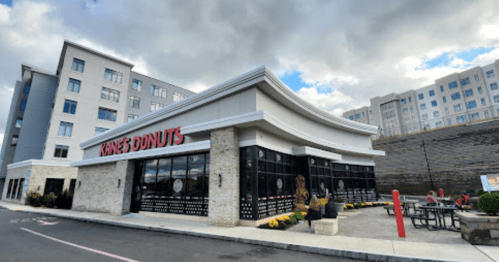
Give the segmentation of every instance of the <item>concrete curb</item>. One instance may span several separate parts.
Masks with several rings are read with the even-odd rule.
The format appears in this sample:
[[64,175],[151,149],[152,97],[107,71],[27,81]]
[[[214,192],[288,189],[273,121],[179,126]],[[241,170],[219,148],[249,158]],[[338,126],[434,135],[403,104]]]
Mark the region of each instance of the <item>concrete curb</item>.
[[[455,261],[453,260],[439,260],[424,258],[420,258],[398,255],[381,254],[377,253],[338,249],[326,248],[288,243],[274,242],[269,241],[234,237],[217,234],[213,234],[193,231],[179,230],[168,228],[141,225],[132,223],[106,220],[107,219],[87,218],[75,216],[32,210],[12,210],[27,213],[49,215],[57,217],[91,223],[95,223],[121,227],[159,232],[169,233],[199,237],[257,245],[301,252],[305,252],[342,258],[356,259],[360,260],[369,261],[398,262],[444,262]],[[10,208],[2,206],[10,210]]]

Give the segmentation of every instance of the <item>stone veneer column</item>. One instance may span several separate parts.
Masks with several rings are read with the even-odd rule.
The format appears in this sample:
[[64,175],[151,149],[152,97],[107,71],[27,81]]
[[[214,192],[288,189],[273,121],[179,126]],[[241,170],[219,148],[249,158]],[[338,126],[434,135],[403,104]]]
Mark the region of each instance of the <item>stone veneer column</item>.
[[122,202],[121,205],[116,207],[116,210],[112,209],[111,214],[116,215],[121,215],[130,213],[131,199],[132,192],[133,188],[134,172],[135,166],[135,161],[129,160],[125,160],[123,161],[118,161],[116,164],[116,174],[120,177],[121,181],[120,187],[122,190],[122,194],[121,198]]
[[[210,225],[225,227],[235,227],[239,220],[240,175],[239,168],[240,168],[239,157],[240,153],[239,148],[239,134],[237,129],[233,127],[211,130],[210,168],[209,193],[209,208],[208,217]],[[219,174],[222,178],[221,186],[219,186]]]

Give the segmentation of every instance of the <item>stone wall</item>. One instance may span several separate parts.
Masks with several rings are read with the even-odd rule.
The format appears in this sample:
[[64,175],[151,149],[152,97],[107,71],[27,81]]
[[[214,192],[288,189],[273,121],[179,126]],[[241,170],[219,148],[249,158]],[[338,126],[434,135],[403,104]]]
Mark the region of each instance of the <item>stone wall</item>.
[[460,220],[461,232],[462,238],[474,245],[490,245],[499,246],[499,216],[489,216],[485,214],[478,214],[470,212],[467,212],[458,214]]
[[73,202],[73,209],[83,211],[87,211],[109,213],[113,215],[122,215],[130,212],[131,196],[133,183],[134,167],[134,162],[125,160],[112,163],[79,167],[74,199]]
[[[23,166],[23,167],[8,169],[4,191],[4,195],[2,196],[2,200],[24,204],[27,193],[36,192],[43,195],[45,188],[46,179],[50,178],[57,179],[64,179],[64,183],[63,190],[69,190],[70,184],[71,179],[76,179],[77,175],[78,168],[70,167],[35,165]],[[6,199],[5,196],[7,192],[8,181],[11,179],[20,179],[25,178],[27,170],[31,170],[27,189],[22,196],[21,200],[16,200]]]
[[[240,153],[239,148],[239,136],[237,128],[223,128],[225,129],[211,130],[211,137],[210,162],[209,201],[208,223],[215,226],[232,227],[237,226],[239,219],[239,201],[240,189],[239,157]],[[222,178],[221,186],[219,186],[219,174]]]
[[392,189],[397,188],[402,194],[415,195],[425,195],[431,186],[424,150],[421,146],[423,139],[425,143],[434,186],[436,189],[443,188],[446,195],[456,195],[462,190],[481,189],[480,175],[486,174],[499,173],[499,119],[491,121],[464,125],[429,131],[423,133],[373,141],[373,149],[386,151],[386,157],[375,157],[375,171],[379,193],[390,193]]

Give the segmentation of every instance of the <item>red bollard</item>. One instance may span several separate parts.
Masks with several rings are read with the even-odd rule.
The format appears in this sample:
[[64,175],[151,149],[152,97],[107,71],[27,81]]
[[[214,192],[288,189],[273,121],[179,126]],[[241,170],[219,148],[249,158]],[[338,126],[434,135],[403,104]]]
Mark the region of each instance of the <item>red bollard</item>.
[[439,189],[440,198],[444,198],[444,192],[442,188]]
[[395,189],[392,192],[393,201],[395,217],[396,217],[396,220],[398,232],[399,237],[406,237],[405,232],[405,227],[404,225],[402,213],[400,200],[399,197],[399,191]]

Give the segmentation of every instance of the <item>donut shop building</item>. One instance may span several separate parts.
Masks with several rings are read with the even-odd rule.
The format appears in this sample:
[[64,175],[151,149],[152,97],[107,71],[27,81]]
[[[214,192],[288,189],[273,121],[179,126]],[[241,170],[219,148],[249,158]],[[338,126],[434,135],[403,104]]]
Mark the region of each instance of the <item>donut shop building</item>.
[[351,202],[376,200],[377,195],[374,168],[374,156],[385,156],[383,151],[372,150],[371,138],[377,131],[376,127],[333,116],[301,99],[263,66],[223,83],[85,141],[79,144],[84,151],[83,159],[70,164],[74,167],[79,167],[73,203],[73,210],[103,212],[118,215],[133,212],[148,216],[199,221],[219,226],[253,225],[256,221],[292,211],[295,203],[295,178],[299,175],[306,177],[306,187],[311,195],[341,197]]

